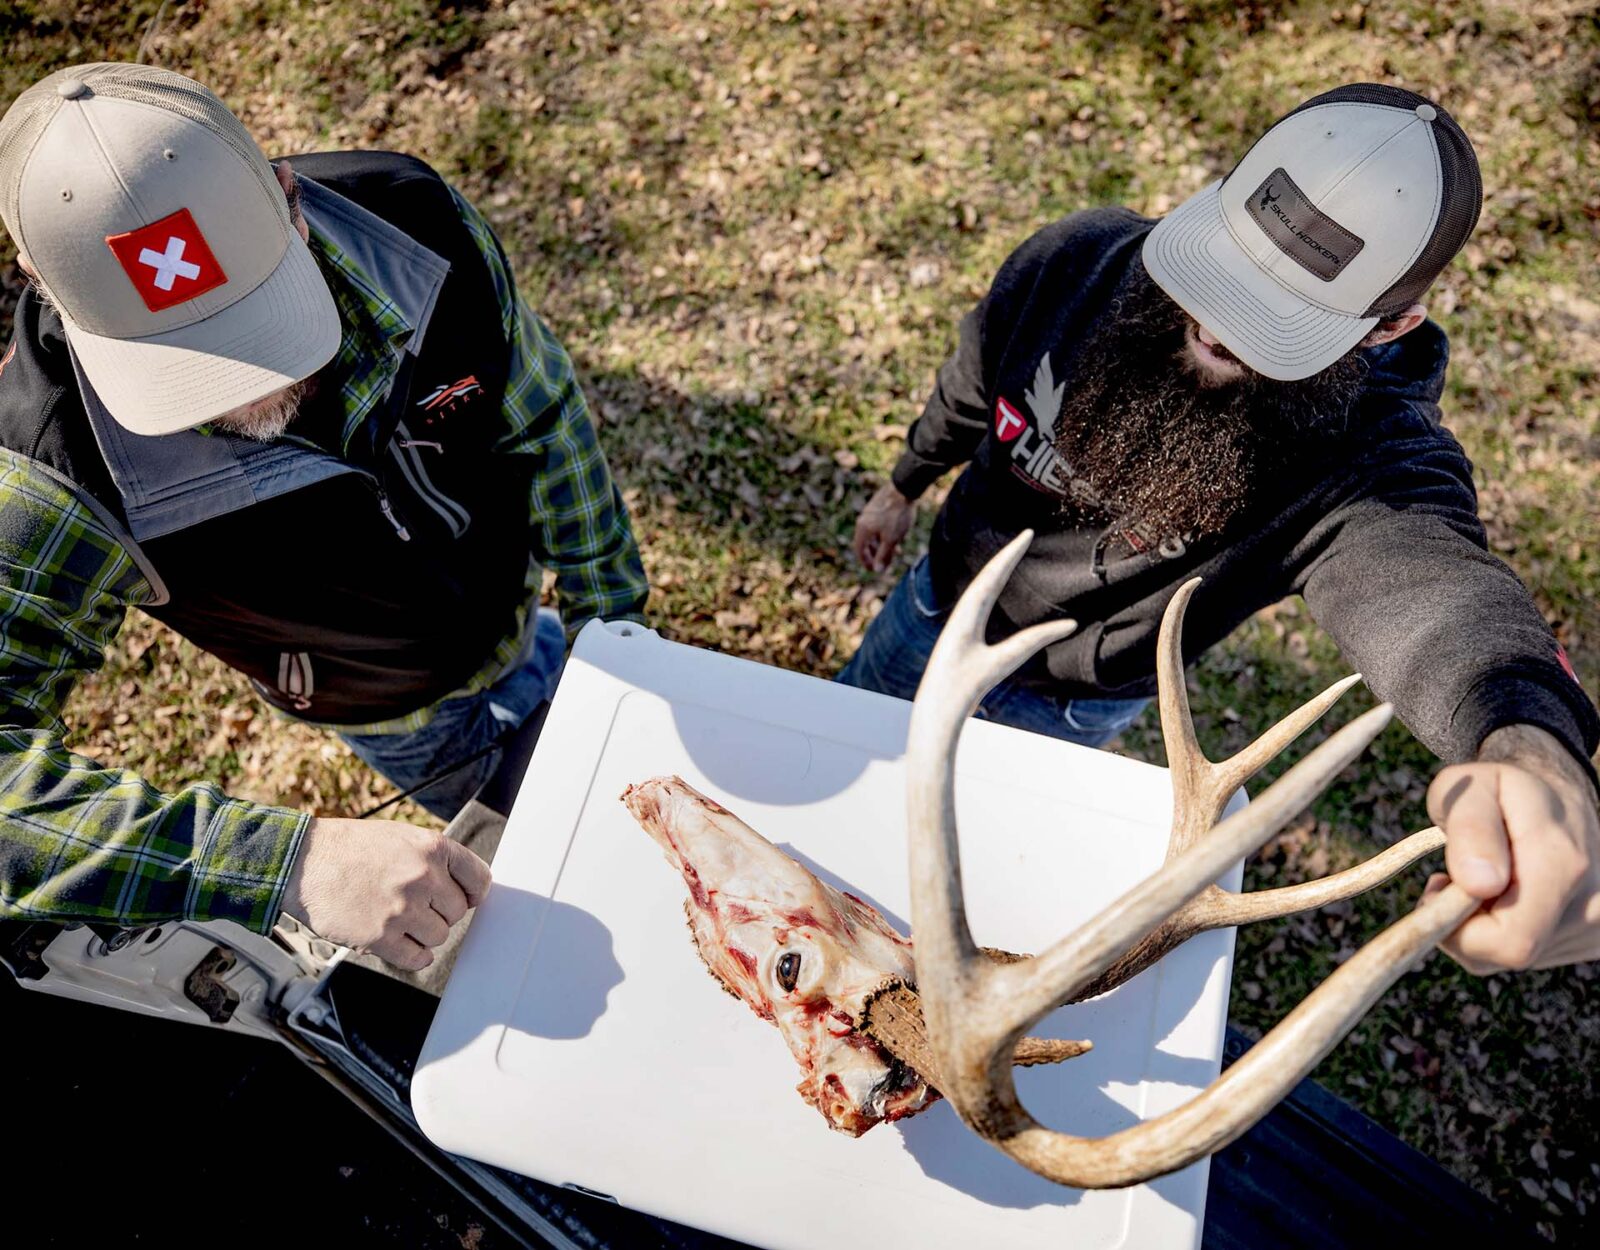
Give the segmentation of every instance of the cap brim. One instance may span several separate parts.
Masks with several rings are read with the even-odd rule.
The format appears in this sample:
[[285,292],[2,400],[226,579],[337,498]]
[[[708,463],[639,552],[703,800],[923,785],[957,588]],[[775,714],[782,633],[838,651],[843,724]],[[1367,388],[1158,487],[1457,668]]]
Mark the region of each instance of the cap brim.
[[340,342],[340,318],[333,297],[308,247],[294,234],[276,270],[248,294],[219,313],[181,329],[137,339],[119,339],[90,334],[63,317],[66,336],[84,372],[104,406],[123,427],[137,434],[158,435],[194,427],[311,375],[333,356]]
[[1245,365],[1268,378],[1285,381],[1300,380],[1322,371],[1355,346],[1380,319],[1336,312],[1314,305],[1274,280],[1237,242],[1222,215],[1219,180],[1190,198],[1157,223],[1145,240],[1141,257],[1152,279]]

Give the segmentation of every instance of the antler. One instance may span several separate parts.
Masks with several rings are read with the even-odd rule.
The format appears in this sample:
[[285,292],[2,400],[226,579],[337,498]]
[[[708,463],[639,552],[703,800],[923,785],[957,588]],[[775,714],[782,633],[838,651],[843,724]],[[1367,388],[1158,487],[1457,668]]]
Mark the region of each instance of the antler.
[[[1173,822],[1166,859],[1169,863],[1214,825],[1236,791],[1319,718],[1361,677],[1357,674],[1341,679],[1229,759],[1215,764],[1205,757],[1195,737],[1184,677],[1181,638],[1186,609],[1200,578],[1182,585],[1163,615],[1157,661],[1162,729],[1173,786]],[[1413,834],[1353,868],[1305,883],[1242,895],[1209,884],[1120,957],[1108,969],[1064,1001],[1083,1001],[1114,989],[1201,932],[1286,916],[1326,905],[1371,890],[1445,844],[1444,834],[1435,826]],[[916,1060],[930,1054],[916,988],[901,986],[895,1006],[875,1000],[868,1005],[865,1028],[893,1054],[929,1076]],[[1035,1063],[1060,1061],[1042,1056],[1057,1053],[1027,1046],[1032,1039],[1023,1039],[1018,1052],[1039,1055]],[[1010,963],[1027,958],[984,948],[988,957]]]
[[1207,1090],[1168,1114],[1097,1141],[1054,1132],[1039,1125],[1017,1101],[1011,1070],[1016,1045],[1026,1029],[1056,1006],[1080,997],[1135,960],[1160,957],[1152,940],[1164,924],[1173,933],[1285,912],[1356,892],[1424,852],[1416,838],[1337,878],[1245,899],[1205,893],[1222,871],[1262,845],[1377,736],[1392,715],[1388,704],[1371,709],[1332,735],[1243,810],[1209,827],[1239,785],[1331,705],[1349,681],[1334,687],[1232,759],[1213,765],[1200,754],[1189,723],[1178,638],[1189,583],[1164,622],[1159,682],[1178,815],[1165,866],[1035,959],[1001,965],[984,956],[972,939],[965,914],[954,811],[954,756],[960,730],[986,692],[1030,655],[1073,631],[1071,621],[1036,625],[989,647],[983,628],[998,594],[1033,538],[1026,530],[984,568],[953,609],[920,685],[910,727],[908,793],[912,912],[921,1005],[942,1091],[969,1126],[1023,1165],[1059,1183],[1081,1188],[1126,1186],[1176,1170],[1229,1143],[1262,1116],[1328,1053],[1378,997],[1476,909],[1478,902],[1454,884],[1433,896],[1351,958]]

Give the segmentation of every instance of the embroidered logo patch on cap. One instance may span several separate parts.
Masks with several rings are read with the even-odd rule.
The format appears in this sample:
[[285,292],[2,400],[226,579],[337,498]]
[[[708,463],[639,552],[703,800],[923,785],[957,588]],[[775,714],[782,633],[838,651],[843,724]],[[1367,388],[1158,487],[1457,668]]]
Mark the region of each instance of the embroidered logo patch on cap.
[[149,309],[156,313],[223,285],[228,280],[187,208],[134,231],[105,237],[108,244]]
[[1324,281],[1332,281],[1364,245],[1364,241],[1321,212],[1280,166],[1265,179],[1247,201],[1245,208],[1277,247],[1291,259]]

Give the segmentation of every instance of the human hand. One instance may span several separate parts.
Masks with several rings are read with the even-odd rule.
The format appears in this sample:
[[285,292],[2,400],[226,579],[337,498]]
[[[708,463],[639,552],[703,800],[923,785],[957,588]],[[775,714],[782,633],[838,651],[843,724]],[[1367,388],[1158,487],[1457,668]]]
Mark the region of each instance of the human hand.
[[478,855],[441,834],[398,821],[319,818],[310,822],[283,898],[283,910],[331,941],[371,953],[398,968],[415,972],[433,963],[432,948],[444,942],[452,926],[485,897],[490,883],[490,869]]
[[1500,728],[1486,739],[1475,762],[1442,769],[1428,790],[1428,813],[1445,833],[1448,876],[1436,873],[1425,890],[1430,896],[1452,880],[1486,904],[1440,946],[1472,973],[1553,967],[1600,958],[1600,819],[1595,788],[1565,746],[1548,732],[1525,724]]
[[881,572],[886,568],[911,525],[915,510],[915,502],[906,498],[892,483],[887,483],[877,491],[864,507],[856,523],[853,546],[857,558],[871,571]]

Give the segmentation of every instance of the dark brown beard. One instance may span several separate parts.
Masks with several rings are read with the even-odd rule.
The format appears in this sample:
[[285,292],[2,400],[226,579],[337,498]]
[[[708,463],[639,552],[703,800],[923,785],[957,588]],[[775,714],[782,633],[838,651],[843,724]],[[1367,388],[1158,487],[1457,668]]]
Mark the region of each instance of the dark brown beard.
[[1241,513],[1327,451],[1343,430],[1367,372],[1364,359],[1354,350],[1308,380],[1280,383],[1249,370],[1238,382],[1206,384],[1182,360],[1188,317],[1149,277],[1138,257],[1072,369],[1057,427],[1056,449],[1070,469],[1072,495],[1063,506],[1069,520],[1077,524],[1134,526],[1155,541],[1176,535],[1186,540],[1223,531]]

